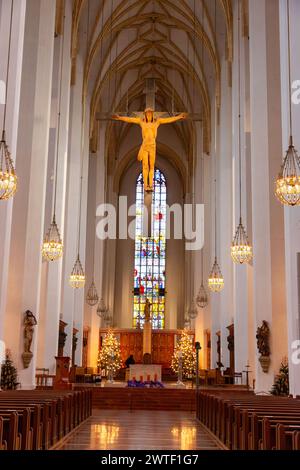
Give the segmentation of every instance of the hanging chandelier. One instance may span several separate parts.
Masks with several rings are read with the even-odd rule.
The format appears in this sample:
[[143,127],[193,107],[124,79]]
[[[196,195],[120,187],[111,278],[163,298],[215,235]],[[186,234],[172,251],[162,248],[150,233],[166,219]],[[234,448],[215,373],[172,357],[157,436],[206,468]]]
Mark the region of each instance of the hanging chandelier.
[[17,177],[15,173],[13,162],[5,139],[5,129],[2,133],[2,138],[0,142],[0,200],[7,200],[15,195],[17,188]]
[[108,310],[105,304],[103,297],[102,297],[99,302],[97,310],[97,314],[100,318],[104,318],[106,313]]
[[[203,252],[204,248],[202,248],[201,255],[201,262],[202,278],[201,283],[196,299],[196,303],[199,308],[204,309],[208,304],[208,296],[204,286],[203,278],[205,277],[203,276],[204,270],[204,259]],[[202,178],[202,185],[204,184],[203,177]],[[202,174],[204,173],[202,167]],[[204,199],[202,195],[202,200]]]
[[289,119],[290,135],[289,146],[282,165],[277,179],[275,183],[275,194],[280,202],[285,205],[292,206],[300,205],[300,159],[298,153],[293,144],[293,131],[292,108],[291,99],[292,101],[291,62],[291,48],[290,25],[290,5],[289,0],[287,2],[287,14],[288,36],[288,70],[289,92]]
[[6,134],[5,130],[6,124],[7,102],[8,96],[8,81],[9,77],[10,57],[11,46],[12,28],[14,1],[12,0],[11,7],[10,23],[9,38],[8,50],[7,65],[6,73],[5,92],[5,96],[3,124],[2,138],[0,142],[0,200],[7,200],[14,196],[17,190],[18,179],[15,173],[14,165],[11,156],[8,146],[6,142]]
[[293,139],[290,135],[290,140],[289,147],[287,151],[277,179],[275,185],[275,193],[278,199],[282,204],[292,206],[300,205],[300,159],[298,153],[293,144]]
[[252,247],[249,243],[247,235],[244,227],[242,223],[242,219],[240,216],[240,221],[235,234],[231,247],[231,255],[232,259],[235,263],[240,264],[249,263],[253,256]]
[[109,313],[108,310],[104,317],[104,321],[107,327],[109,328],[112,326],[113,320],[112,322],[112,317]]
[[93,307],[94,306],[98,303],[99,299],[97,290],[95,285],[94,280],[93,280],[88,290],[86,297],[86,301],[88,305]]
[[198,312],[197,308],[194,301],[195,300],[193,300],[190,306],[188,313],[189,317],[191,320],[195,320],[196,316],[197,318]]
[[208,279],[208,283],[209,289],[213,292],[219,292],[223,290],[224,286],[224,279],[217,261],[217,257],[215,257],[215,260],[210,274]]
[[193,300],[188,311],[188,315],[191,320],[193,320],[197,317],[198,313],[197,307],[196,306],[194,300]]
[[[78,228],[77,251],[78,255],[69,279],[69,282],[72,288],[77,289],[84,288],[85,284],[85,274],[80,260],[81,232],[82,203],[83,179],[83,172],[84,150],[84,142],[85,120],[85,107],[82,107],[81,126],[80,149],[80,183],[79,200],[78,223]],[[87,29],[87,45],[88,47],[89,29],[89,10],[90,4],[89,0],[88,1]],[[89,152],[89,146],[88,149]]]
[[202,282],[198,292],[196,299],[196,303],[199,308],[204,309],[208,304],[208,297],[206,291],[204,287],[203,280]]
[[54,213],[52,222],[48,231],[45,237],[42,248],[42,255],[45,260],[50,261],[54,261],[62,257],[63,253],[63,245],[58,228],[56,222]]
[[[63,256],[63,244],[58,227],[56,221],[56,209],[57,187],[58,155],[59,157],[60,129],[61,110],[62,90],[63,68],[64,46],[65,33],[65,29],[63,26],[62,39],[61,53],[60,68],[60,80],[59,101],[58,105],[57,128],[56,150],[55,169],[54,192],[53,219],[49,229],[45,236],[43,243],[42,250],[42,255],[45,260],[51,262],[57,260]],[[64,19],[65,22],[65,16]]]
[[[215,175],[214,184],[215,210],[214,216],[215,222],[214,226],[215,232],[215,259],[208,280],[208,286],[211,291],[217,293],[221,291],[224,287],[224,279],[217,261],[217,200],[217,147],[218,137],[217,133],[218,125],[217,117],[218,113],[217,106],[217,102],[215,99],[215,166],[214,171]],[[217,26],[216,15],[216,0],[215,1],[215,31]]]
[[242,222],[242,173],[241,140],[241,84],[240,61],[240,43],[241,39],[240,26],[240,2],[238,8],[238,62],[239,60],[238,69],[238,75],[239,97],[239,114],[238,118],[239,126],[239,195],[240,213],[239,224],[237,227],[231,246],[231,256],[234,263],[241,264],[245,264],[251,261],[253,256],[252,247],[249,243],[247,234]]
[[75,289],[79,289],[84,287],[85,285],[85,274],[78,254],[77,258],[70,276],[69,281],[71,287]]
[[189,316],[185,316],[184,321],[184,328],[186,329],[190,329],[191,327],[191,318],[190,320]]

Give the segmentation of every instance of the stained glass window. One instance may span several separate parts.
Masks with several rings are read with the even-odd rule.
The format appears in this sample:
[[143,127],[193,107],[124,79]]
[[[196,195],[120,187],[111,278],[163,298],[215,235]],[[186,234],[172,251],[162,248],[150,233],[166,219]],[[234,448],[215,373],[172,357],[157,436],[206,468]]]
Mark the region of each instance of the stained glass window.
[[143,328],[144,320],[144,310],[146,298],[150,299],[151,305],[152,325],[154,329],[160,329],[164,328],[165,322],[165,276],[166,254],[166,214],[167,190],[165,177],[159,169],[155,169],[152,198],[152,203],[151,238],[143,237],[143,222],[144,188],[142,172],[138,177],[136,187],[136,217],[135,250],[134,287],[134,303],[133,326]]

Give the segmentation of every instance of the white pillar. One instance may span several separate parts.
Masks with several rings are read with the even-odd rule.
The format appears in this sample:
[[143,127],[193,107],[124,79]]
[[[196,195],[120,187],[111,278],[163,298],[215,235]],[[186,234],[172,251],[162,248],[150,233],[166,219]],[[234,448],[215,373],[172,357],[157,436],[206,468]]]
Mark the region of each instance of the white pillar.
[[[68,148],[69,113],[70,91],[71,61],[70,54],[72,19],[72,5],[69,0],[65,6],[64,39],[62,35],[56,38],[58,49],[59,47],[56,88],[56,96],[54,110],[54,115],[57,119],[59,100],[61,61],[63,57],[61,105],[60,130],[58,152],[57,185],[56,208],[56,220],[63,241],[64,243],[64,222],[66,194]],[[50,373],[55,373],[55,356],[57,355],[58,341],[59,325],[61,306],[62,271],[63,260],[62,258],[57,261],[48,263],[48,277],[46,287],[46,302],[43,367],[50,369]],[[54,193],[54,179],[50,182],[50,175],[54,175],[55,169],[55,162],[57,143],[58,129],[55,129],[55,139],[54,164],[48,176],[48,181],[53,186],[52,190]],[[52,208],[49,217],[45,222],[44,231],[48,229],[52,219]],[[66,253],[66,246],[63,252]]]
[[66,203],[65,222],[65,252],[63,266],[63,281],[62,316],[67,325],[66,330],[67,336],[63,355],[72,357],[72,346],[73,326],[79,329],[76,353],[76,361],[77,365],[81,365],[83,325],[84,297],[84,289],[74,290],[69,284],[69,278],[78,254],[78,232],[80,201],[80,188],[81,172],[83,170],[81,210],[81,226],[80,257],[84,270],[85,268],[86,213],[87,199],[88,155],[89,140],[88,137],[88,124],[89,108],[87,102],[83,157],[81,148],[82,112],[82,91],[83,69],[83,62],[80,56],[77,61],[77,76],[76,83],[71,90],[70,111],[70,131],[69,135],[68,160],[67,195]]
[[229,334],[227,327],[233,323],[233,280],[232,273],[233,269],[232,262],[230,255],[230,249],[232,238],[232,195],[230,189],[232,186],[232,138],[231,127],[232,105],[231,89],[228,83],[228,64],[224,58],[221,70],[222,96],[220,115],[219,138],[217,155],[218,173],[217,183],[218,193],[218,218],[219,222],[218,231],[218,236],[220,243],[220,256],[219,260],[220,266],[224,279],[224,288],[220,293],[220,312],[221,334],[221,361],[224,367],[228,368],[230,364],[230,358],[227,338]]
[[[241,115],[240,121],[241,129],[241,166],[242,188],[241,200],[242,206],[241,210],[243,223],[248,235],[250,243],[252,243],[251,223],[251,212],[248,206],[248,196],[251,192],[251,180],[248,169],[251,168],[251,155],[249,142],[246,141],[247,123],[247,64],[248,56],[246,53],[249,41],[243,34],[243,21],[241,17],[240,31],[242,32],[238,38],[238,27],[234,28],[235,33],[234,38],[233,84],[233,91],[232,102],[233,110],[232,117],[233,139],[233,172],[232,176],[233,190],[233,215],[232,236],[233,236],[239,223],[240,211],[240,188],[239,173],[240,169],[239,140],[239,99]],[[233,297],[234,325],[235,347],[235,372],[244,372],[246,364],[251,363],[250,358],[248,335],[250,311],[248,305],[249,294],[248,285],[248,278],[251,272],[252,266],[246,265],[241,265],[233,263],[233,276],[234,282]],[[240,3],[236,1],[234,13],[234,24],[238,25],[238,8]],[[241,94],[239,98],[239,68],[240,66],[240,74]],[[239,59],[239,39],[240,41],[240,62]],[[243,377],[244,381],[246,377],[244,373]]]
[[[195,154],[195,174],[194,178],[195,204],[204,204],[204,200],[202,198],[202,193],[204,195],[204,185],[205,181],[202,172],[204,172],[204,165],[202,151],[203,146],[202,145],[203,133],[200,125],[196,125],[197,135],[197,146]],[[198,314],[194,322],[195,326],[195,341],[199,341],[202,349],[199,355],[199,362],[201,367],[203,367],[204,337],[204,321],[207,314],[207,308],[202,309],[197,306]],[[196,299],[202,280],[202,263],[204,246],[201,250],[197,250],[194,254],[194,294]],[[208,241],[204,238],[204,245]],[[204,219],[204,232],[205,230],[205,217]],[[206,285],[206,279],[203,279],[203,280]],[[205,213],[205,206],[204,211]]]
[[[19,266],[12,266],[9,281],[13,284],[8,286],[10,303],[7,308],[6,335],[15,343],[19,335],[18,343],[15,347],[19,354],[23,351],[23,314],[27,309],[31,310],[39,322],[41,264],[41,248],[44,226],[44,215],[50,115],[52,71],[55,15],[55,4],[46,0],[41,0],[38,5],[34,0],[28,0],[26,4],[26,13],[22,78],[21,90],[20,115],[17,151],[19,158],[18,169],[20,180],[20,189],[18,195],[14,202],[15,213],[13,239],[14,253],[11,253],[11,259],[20,254]],[[37,353],[38,324],[35,329],[32,347],[33,357],[29,367],[24,369],[19,356],[19,379],[23,388],[34,388]],[[11,309],[12,315],[8,316]]]
[[[8,86],[8,95],[6,115],[6,137],[14,162],[16,163],[17,138],[18,128],[20,96],[24,35],[26,3],[25,1],[14,2],[14,6],[11,41],[10,65],[8,85],[6,83],[7,62],[9,41],[9,34],[11,10],[11,1],[2,1],[0,5],[0,53],[1,59],[0,66],[1,94],[0,98],[1,122],[2,127],[5,98],[5,86]],[[0,227],[0,331],[0,340],[4,341],[4,326],[6,310],[10,247],[11,237],[11,230],[13,207],[14,199],[7,201],[0,201],[0,218],[1,222]]]
[[285,273],[283,219],[283,209],[274,196],[274,184],[281,162],[280,148],[282,148],[281,135],[282,130],[281,125],[279,38],[279,4],[278,0],[271,2],[264,0],[252,0],[249,4],[250,56],[251,149],[253,238],[253,306],[255,321],[255,330],[265,320],[269,323],[271,334],[271,365],[268,373],[264,373],[258,360],[260,356],[256,350],[256,392],[268,392],[273,384],[274,376],[278,371],[282,357],[287,353],[287,346],[285,308]]
[[[215,225],[215,207],[216,203],[215,192],[215,181],[218,163],[215,159],[219,158],[215,150],[216,131],[213,137],[211,146],[212,148],[211,155],[209,159],[210,175],[210,205],[211,209],[210,213],[210,217],[206,219],[206,224],[209,224],[211,229],[210,234],[211,239],[210,254],[211,256],[209,264],[208,277],[211,271],[216,254],[220,265],[220,234],[218,216],[219,216],[218,203],[218,189],[217,192],[217,220]],[[221,330],[221,313],[220,315],[221,300],[220,293],[210,292],[211,306],[211,363],[211,367],[216,369],[218,360],[217,341],[217,337],[216,333]],[[214,130],[216,121],[215,114],[215,101],[213,100],[211,105],[212,107],[212,124]],[[217,238],[217,245],[215,251],[215,228],[216,228]],[[216,223],[217,227],[215,227]],[[222,272],[222,265],[221,270]]]
[[[93,208],[93,216],[92,225],[95,220],[96,210],[99,205],[104,203],[105,193],[105,163],[104,159],[105,151],[105,133],[106,127],[105,125],[101,125],[99,133],[99,141],[97,154],[90,157],[92,160],[90,169],[95,167],[94,175],[94,179],[91,171],[89,171],[94,182],[93,195],[91,195],[91,205]],[[100,319],[97,314],[97,305],[93,308],[86,306],[86,317],[89,317],[89,324],[90,328],[88,350],[88,365],[94,367],[97,365],[99,338],[99,333]],[[94,260],[91,260],[92,268],[90,275],[94,274],[95,278],[95,283],[98,291],[99,299],[103,296],[103,289],[104,249],[105,242],[97,238],[94,228],[92,228],[91,241],[93,240],[95,253]],[[89,310],[89,316],[88,314],[87,310]]]
[[[288,334],[288,349],[290,393],[295,396],[300,394],[300,376],[299,353],[300,327],[299,317],[300,313],[299,301],[300,293],[300,210],[299,207],[284,208],[285,226],[285,245],[286,267],[286,286],[287,308]],[[287,2],[280,2],[280,31],[282,102],[283,127],[282,136],[282,157],[288,148],[289,130],[289,115],[288,50],[287,8]],[[296,0],[290,0],[290,24],[291,46],[291,79],[292,83],[300,78],[300,66],[298,58],[300,51],[300,34],[298,25],[298,21],[300,14],[300,3]],[[300,141],[298,132],[300,121],[300,103],[296,104],[292,102],[292,110],[294,134],[294,145],[299,152],[300,146]]]
[[[90,159],[89,147],[90,143],[89,138],[89,107],[87,102],[87,109],[85,127],[84,153],[82,167],[82,181],[81,210],[80,219],[81,223],[80,248],[79,246],[80,252],[81,260],[84,271],[86,271],[86,245],[87,223],[87,213],[88,191],[89,167],[89,157]],[[75,292],[74,319],[74,326],[78,331],[77,336],[78,340],[75,355],[75,364],[82,365],[83,340],[84,320],[85,290],[86,289],[80,289]]]

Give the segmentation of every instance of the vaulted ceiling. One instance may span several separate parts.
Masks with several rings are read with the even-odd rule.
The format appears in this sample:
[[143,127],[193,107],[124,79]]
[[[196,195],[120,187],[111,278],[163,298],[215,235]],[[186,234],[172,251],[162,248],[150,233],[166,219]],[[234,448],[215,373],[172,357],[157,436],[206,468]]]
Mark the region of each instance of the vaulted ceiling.
[[[212,103],[216,97],[216,106],[220,107],[221,99],[220,71],[222,57],[228,61],[228,80],[231,81],[231,64],[233,56],[233,25],[232,0],[74,0],[73,13],[72,46],[72,80],[75,84],[79,53],[84,59],[83,101],[89,96],[90,106],[90,126],[91,140],[95,142],[97,135],[97,120],[108,113],[143,110],[145,103],[145,88],[146,78],[154,78],[157,86],[156,101],[156,109],[171,112],[186,111],[200,117],[203,126],[204,144],[204,151],[210,153]],[[176,126],[177,135],[185,149],[187,155],[191,155],[191,143],[194,139],[195,121],[191,120],[184,126]],[[117,139],[119,145],[129,132],[124,125],[113,131],[111,122],[107,127],[108,141],[112,132],[118,132]]]

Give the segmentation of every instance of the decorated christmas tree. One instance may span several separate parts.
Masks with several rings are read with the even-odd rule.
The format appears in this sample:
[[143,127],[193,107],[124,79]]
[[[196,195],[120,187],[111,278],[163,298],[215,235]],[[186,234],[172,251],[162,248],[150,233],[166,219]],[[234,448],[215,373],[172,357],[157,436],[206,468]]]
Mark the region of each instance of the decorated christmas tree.
[[274,383],[270,392],[273,395],[279,396],[280,395],[287,396],[289,393],[289,373],[288,364],[287,360],[283,360],[280,367],[278,376],[276,375]]
[[174,372],[178,374],[179,368],[179,362],[182,361],[182,371],[184,377],[189,377],[193,375],[195,371],[196,367],[196,353],[191,339],[186,329],[184,329],[180,338],[175,348],[174,353],[172,358],[172,362],[171,366]]
[[1,369],[1,389],[4,390],[15,390],[17,387],[19,383],[17,380],[17,371],[13,364],[13,361],[11,360],[11,356],[9,351],[7,349],[5,359],[2,364]]
[[105,337],[98,357],[98,366],[100,369],[104,369],[111,379],[115,376],[116,373],[120,368],[122,364],[121,357],[120,344],[114,333],[110,330]]

